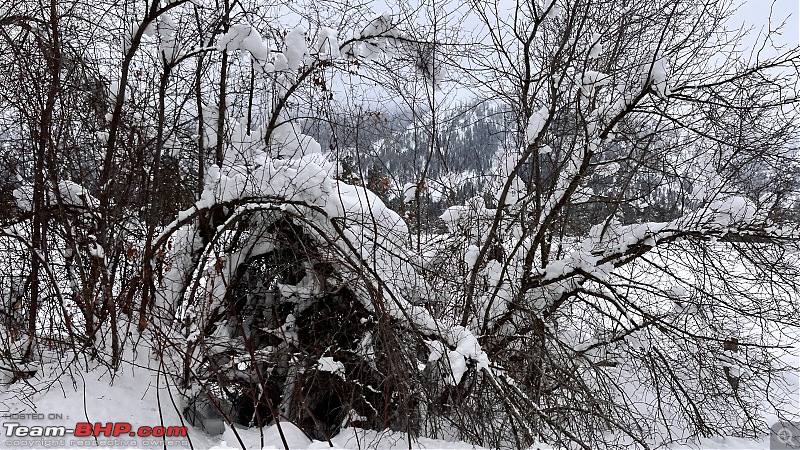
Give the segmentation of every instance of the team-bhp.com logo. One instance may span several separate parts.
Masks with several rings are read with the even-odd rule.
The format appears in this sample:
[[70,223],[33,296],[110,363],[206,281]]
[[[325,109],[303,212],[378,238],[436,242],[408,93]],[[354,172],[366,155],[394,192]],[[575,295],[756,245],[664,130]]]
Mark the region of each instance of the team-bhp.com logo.
[[77,423],[73,429],[65,426],[42,426],[38,425],[26,426],[13,422],[7,422],[3,424],[6,437],[63,437],[70,435],[77,437],[119,437],[123,436],[138,437],[187,437],[187,430],[186,426],[141,426],[134,429],[130,423],[122,422],[95,423],[81,422]]

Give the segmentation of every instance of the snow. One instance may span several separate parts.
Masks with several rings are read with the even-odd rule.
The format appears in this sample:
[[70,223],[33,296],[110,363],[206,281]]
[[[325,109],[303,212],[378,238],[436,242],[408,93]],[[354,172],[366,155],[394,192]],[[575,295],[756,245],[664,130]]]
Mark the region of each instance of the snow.
[[[268,448],[283,449],[283,442],[285,441],[289,449],[299,449],[312,448],[312,440],[307,437],[303,431],[290,422],[282,421],[280,424],[280,429],[276,426],[271,426],[265,429],[264,436],[264,442]],[[233,448],[237,449],[242,448],[239,442],[240,438],[245,445],[245,448],[261,448],[261,437],[238,429],[235,434],[233,428],[227,427],[221,442],[209,450],[221,450]]]
[[[146,356],[148,352],[144,351],[130,361],[137,360],[139,367],[126,363],[112,384],[105,366],[93,366],[73,379],[58,366],[69,360],[48,362],[43,369],[56,381],[51,385],[44,379],[32,380],[33,386],[43,390],[36,398],[34,410],[26,397],[28,388],[21,386],[14,386],[0,393],[0,401],[10,412],[19,413],[41,412],[48,414],[61,414],[63,419],[48,420],[47,425],[62,425],[73,428],[76,422],[129,422],[135,427],[146,425],[154,426],[162,423],[167,426],[180,425],[184,422],[172,404],[172,400],[177,400],[174,386],[168,387],[166,378],[156,370],[158,363]],[[213,440],[201,432],[190,429],[189,436],[196,447],[207,448],[214,444]],[[127,446],[150,448],[163,447],[163,442],[146,445],[151,439],[126,437]],[[42,425],[41,421],[25,419],[18,422],[24,425]],[[69,445],[69,439],[94,443],[94,438],[86,439],[67,437],[67,447],[73,447],[77,444]],[[180,443],[175,442],[169,448],[182,447]],[[181,442],[185,439],[175,439]]]
[[603,51],[603,47],[600,41],[602,36],[598,33],[594,33],[591,38],[592,44],[589,51],[588,56],[589,59],[596,59],[601,55]]
[[97,140],[101,145],[105,145],[108,143],[109,133],[104,131],[98,131],[94,133]]
[[[343,257],[341,270],[343,279],[373,278],[382,283],[378,300],[373,293],[356,292],[365,308],[385,307],[384,314],[395,324],[422,331],[426,341],[416,363],[420,370],[441,369],[439,382],[457,386],[470,370],[490,372],[496,370],[481,347],[477,320],[462,326],[434,315],[427,307],[443,299],[452,302],[451,292],[437,292],[417,270],[428,262],[410,249],[407,223],[371,190],[336,180],[337,165],[325,156],[319,143],[288,117],[280,117],[266,144],[267,129],[251,129],[242,122],[228,124],[222,164],[207,168],[205,186],[197,202],[178,216],[159,237],[171,236],[166,273],[159,287],[159,306],[179,305],[187,278],[198,292],[197,297],[219,302],[226,282],[246,256],[266,253],[274,248],[272,243],[257,244],[252,236],[245,236],[248,247],[218,256],[215,249],[202,247],[195,224],[181,224],[199,211],[221,203],[237,203],[228,222],[217,227],[220,232],[237,217],[266,207],[302,218],[304,230]],[[614,259],[631,248],[650,250],[658,241],[681,232],[713,232],[714,237],[759,223],[762,219],[753,200],[724,190],[719,175],[710,171],[697,178],[690,212],[667,222],[622,223],[616,216],[592,226],[587,236],[575,237],[538,272],[538,281],[551,283],[525,299],[535,311],[547,308],[558,295],[588,278],[599,285],[616,276]],[[61,408],[72,416],[101,421],[117,416],[135,423],[153,423],[156,419],[178,424],[180,406],[172,408],[166,400],[173,393],[150,349],[142,347],[134,365],[126,363],[112,385],[103,367],[92,367],[76,385],[89,389],[89,394],[73,395],[67,374],[59,373],[66,389],[52,389],[31,402],[40,408]],[[460,271],[475,271],[481,291],[476,297],[478,316],[496,317],[513,298],[514,261],[529,250],[522,230],[500,227],[501,240],[510,235],[521,245],[506,262],[488,258],[478,263],[481,248],[489,246],[482,226],[495,217],[504,217],[525,194],[523,180],[509,175],[520,164],[521,152],[517,148],[502,154],[496,171],[507,193],[498,210],[488,209],[481,197],[447,208],[440,217],[452,235],[460,238],[450,261]],[[289,31],[275,54],[254,26],[242,23],[233,25],[217,42],[218,51],[243,51],[259,72],[281,71],[270,79],[287,81],[314,58],[322,60],[340,58],[338,30],[318,27],[315,37],[300,25]],[[545,196],[542,217],[530,221],[539,224],[567,196],[572,195],[572,203],[587,201],[596,194],[586,185],[568,193],[586,154],[583,148],[567,155],[540,142],[538,153],[556,164],[554,193]],[[226,448],[244,442],[246,447],[282,447],[277,426],[258,431],[227,427],[220,439],[191,430],[199,448]],[[372,18],[349,50],[356,56],[368,59],[387,47],[398,34],[390,12]],[[685,316],[697,312],[689,281],[679,279],[647,285],[668,304],[647,307],[662,307],[665,317]],[[323,292],[323,284],[308,271],[298,284],[276,283],[279,293],[301,311]],[[348,429],[331,441],[337,447],[376,441],[376,447],[390,441],[406,448],[405,435]],[[83,185],[63,179],[48,194],[58,194],[66,205],[95,208],[99,203]],[[160,50],[168,61],[178,56],[173,21],[165,14],[157,23]],[[591,70],[573,75],[583,97],[593,96],[597,88],[609,84],[611,76]],[[329,444],[311,440],[293,424],[285,422],[280,427],[291,448],[322,448]],[[532,112],[524,132],[525,141],[531,145],[543,132],[550,113],[546,106]],[[650,81],[661,95],[668,95],[668,62],[663,57],[650,66]],[[600,360],[590,347],[598,340],[566,330],[561,335],[590,361]],[[604,114],[596,111],[587,116],[587,148],[595,151],[602,142],[591,139],[602,129]],[[632,348],[648,350],[659,344],[647,331],[627,334],[623,343]],[[345,366],[333,356],[319,356],[315,369],[345,377]],[[33,187],[25,183],[13,192],[18,207],[30,211]],[[735,355],[722,354],[716,363],[734,377],[743,374]],[[621,169],[617,162],[592,162],[595,176],[611,177]],[[592,34],[586,56],[590,61],[603,56],[602,34]],[[268,330],[296,340],[295,317],[290,314],[279,328]],[[11,395],[26,387],[17,384],[3,402],[23,410],[31,405]],[[417,197],[419,185],[409,182],[402,185],[402,200],[406,203]],[[217,129],[210,126],[199,131],[206,146],[218,143]],[[555,0],[537,2],[555,18],[562,12]],[[105,248],[91,241],[86,248],[94,258],[105,259]],[[360,340],[357,352],[369,360],[371,337]],[[743,444],[744,440],[701,441],[696,444],[720,446]],[[189,304],[177,317],[191,319],[200,313]],[[208,263],[194,268],[192,257],[202,250]],[[196,326],[185,338],[191,343],[205,335]],[[415,445],[460,446],[462,444],[423,440]],[[96,131],[95,138],[101,144],[107,144],[108,132]],[[209,106],[206,124],[215,124],[217,113]],[[625,106],[625,94],[608,104]],[[152,405],[167,406],[163,416]],[[239,113],[233,102],[227,116]],[[611,96],[617,86],[599,92]],[[229,336],[205,336],[211,342]],[[511,251],[507,241],[502,241],[501,250]],[[220,352],[224,345],[210,346]],[[46,362],[48,371],[57,366]]]
[[390,52],[390,42],[394,39],[403,36],[394,23],[394,17],[391,11],[386,12],[372,17],[362,31],[353,37],[357,40],[345,46],[341,52],[350,59],[360,59],[366,61],[370,61],[385,53]]
[[[13,420],[23,426],[40,425],[74,427],[77,422],[99,423],[116,422],[128,422],[135,429],[141,426],[187,426],[188,437],[148,438],[123,435],[117,438],[104,436],[83,438],[66,436],[63,444],[59,444],[61,438],[17,438],[22,439],[44,439],[46,444],[35,444],[32,448],[74,448],[78,446],[101,448],[132,448],[171,449],[190,448],[221,450],[242,448],[239,439],[246,448],[284,449],[281,434],[275,424],[263,428],[263,433],[257,428],[248,429],[226,425],[223,434],[217,437],[210,436],[185,422],[179,411],[181,405],[176,386],[161,371],[162,367],[148,348],[141,344],[136,354],[127,351],[130,363],[124,363],[117,375],[112,379],[104,365],[90,365],[89,370],[73,371],[75,378],[62,368],[69,360],[54,360],[44,365],[43,369],[49,376],[30,380],[31,386],[22,383],[0,389],[0,402],[9,414],[42,414],[46,417],[57,413],[61,417],[41,420],[29,416]],[[335,448],[409,449],[408,437],[402,432],[385,431],[381,432],[346,427],[330,441]],[[291,422],[282,421],[279,427],[290,449],[295,450],[330,448],[328,442],[313,440]],[[479,448],[458,442],[421,438],[410,443],[412,449],[448,449]],[[9,439],[4,437],[0,448],[10,448]],[[33,394],[32,388],[41,389],[40,394]]]
[[480,197],[475,197],[466,201],[464,205],[458,205],[447,208],[439,218],[445,223],[451,233],[456,232],[462,226],[474,221],[478,221],[492,218],[496,210],[486,208],[484,199]]
[[99,206],[99,201],[89,193],[89,191],[79,184],[69,180],[63,180],[58,183],[59,192],[65,205],[80,206],[91,208],[95,208]]
[[549,116],[549,111],[545,106],[537,111],[533,112],[529,119],[528,125],[526,129],[526,139],[528,143],[533,143],[544,127]]
[[439,361],[444,354],[446,350],[444,344],[439,341],[426,341],[425,342],[429,348],[430,352],[428,359],[428,362],[434,362]]
[[269,47],[263,39],[258,31],[250,24],[245,23],[231,25],[229,29],[220,39],[217,44],[217,48],[221,51],[225,50],[230,52],[238,50],[247,51],[256,59],[262,61],[267,59],[269,55]]
[[12,194],[16,202],[17,206],[24,211],[32,211],[33,207],[33,196],[34,192],[33,185],[29,184],[25,184],[13,190]]
[[595,194],[594,190],[590,187],[586,186],[580,186],[574,191],[572,195],[571,200],[573,204],[577,204],[584,203],[590,200]]
[[468,248],[467,252],[465,253],[464,260],[469,270],[472,270],[476,263],[479,255],[480,250],[478,246],[471,244]]
[[668,78],[667,62],[662,58],[658,58],[653,64],[650,70],[650,80],[652,83],[655,90],[662,95],[669,95],[670,91],[668,85],[667,76]]
[[[45,362],[44,370],[62,377],[63,386],[57,385],[33,400],[38,412],[58,412],[69,418],[55,424],[68,425],[76,420],[94,422],[127,421],[135,425],[181,425],[180,404],[176,399],[176,406],[172,405],[170,395],[176,395],[176,390],[159,371],[160,364],[150,349],[140,346],[134,365],[126,363],[112,385],[106,367],[95,367],[76,380],[77,390],[68,378],[70,374],[61,368],[65,361]],[[464,380],[464,375],[474,366],[488,369],[489,363],[474,334],[466,328],[441,324],[442,339],[429,339],[425,343],[429,351],[428,364],[448,368],[441,381],[454,385]],[[352,448],[368,441],[370,448],[409,448],[404,433],[366,431],[346,427],[343,432],[332,439],[335,448]],[[226,428],[222,436],[215,438],[189,426],[189,434],[195,448],[239,448],[239,438],[249,448],[261,448],[261,432],[257,429]],[[612,219],[605,234],[595,229],[593,236],[601,243],[624,242],[629,235],[641,240],[650,234],[665,231],[667,224],[623,224]],[[674,445],[668,448],[770,448],[766,439],[753,440],[717,438],[700,440],[681,445]],[[290,423],[282,424],[283,433],[292,448],[323,448],[328,442],[312,441]],[[33,411],[30,402],[19,390],[27,388],[19,382],[0,399],[14,411]],[[648,333],[635,333],[624,340],[629,347],[645,350],[656,344]],[[472,448],[463,443],[421,439],[419,443],[412,443],[412,448]],[[367,206],[365,194],[354,187],[343,186],[342,191],[352,207]],[[276,426],[270,426],[263,429],[264,448],[283,448]],[[318,369],[342,375],[344,366],[333,357],[325,356],[318,359]],[[730,375],[742,374],[741,365],[730,351],[718,360],[719,367],[727,367]],[[568,339],[565,331],[564,341],[574,342],[575,350],[585,349],[593,342],[578,334]],[[672,280],[663,289],[670,289],[676,297],[685,297],[687,291]],[[598,263],[586,253],[593,247],[586,247],[575,253],[577,260]],[[196,246],[186,235],[174,238],[174,245]],[[409,312],[419,313],[420,320],[433,320],[424,316],[424,308],[407,307]],[[565,261],[552,263],[554,272],[567,266]],[[643,278],[641,282],[659,289],[659,284]],[[602,358],[601,354],[586,354],[588,360]],[[728,203],[732,210],[740,200],[731,199]],[[382,217],[390,222],[397,217],[387,213]],[[493,263],[487,273],[500,273]],[[374,205],[370,209],[380,212],[382,207]],[[33,380],[33,385],[40,388],[39,380]],[[138,447],[146,447],[140,438]],[[185,445],[175,445],[167,448],[181,448]],[[633,386],[621,385],[624,390]],[[431,328],[440,326],[431,322]],[[36,424],[34,420],[23,424]],[[163,410],[159,413],[159,402]],[[639,448],[632,444],[628,448]]]
[[336,361],[331,357],[323,356],[319,358],[317,368],[322,371],[333,373],[342,377],[344,376],[345,370],[343,363]]
[[176,34],[178,26],[169,14],[161,14],[157,26],[157,31],[160,38],[159,50],[167,62],[172,62],[178,59],[179,55],[179,51],[177,43]]
[[[109,103],[112,105],[116,102],[116,98],[119,92],[120,87],[119,82],[118,80],[112,80],[109,86]],[[109,120],[111,119],[106,119]]]
[[677,298],[683,298],[688,296],[688,292],[687,291],[684,287],[679,285],[675,285],[670,288],[670,293],[676,297]]
[[599,176],[607,177],[616,174],[620,169],[620,165],[616,162],[611,162],[601,164],[595,167],[594,173]]
[[418,184],[414,183],[405,183],[403,187],[403,202],[408,203],[412,201],[416,198]]
[[385,11],[384,13],[375,16],[370,20],[368,24],[361,33],[361,37],[369,37],[389,35],[396,37],[398,37],[399,30],[397,30],[393,23],[393,16],[391,11]]
[[709,220],[714,223],[723,227],[730,226],[734,224],[741,225],[749,225],[756,217],[757,207],[753,202],[746,198],[741,196],[729,196],[712,202],[707,209],[714,214]]
[[287,301],[297,304],[296,312],[301,312],[313,304],[313,300],[322,292],[322,287],[319,281],[313,273],[309,273],[302,279],[298,285],[289,285],[281,283],[276,283],[282,297]]
[[275,71],[284,71],[289,69],[289,63],[286,57],[283,53],[276,53],[273,67]]
[[584,98],[589,97],[594,91],[596,87],[604,86],[610,82],[610,77],[606,74],[592,70],[586,70],[582,76],[581,91]]
[[456,325],[442,331],[443,337],[447,340],[449,344],[456,347],[454,351],[465,357],[474,361],[479,369],[489,369],[489,361],[488,357],[483,351],[479,343],[477,338],[470,330],[465,327]]
[[563,11],[561,7],[557,2],[557,0],[545,0],[544,2],[543,9],[547,11],[546,18],[556,18],[560,16]]
[[312,204],[324,204],[324,199],[332,190],[329,174],[333,169],[333,165],[314,154],[288,160],[263,157],[260,165],[252,169],[235,166],[220,168],[216,166],[209,167],[206,176],[206,186],[195,208],[201,209],[215,202],[224,202],[245,197],[281,197],[288,201],[306,201]]
[[341,56],[339,48],[338,35],[338,31],[334,29],[326,27],[321,27],[318,34],[314,47],[315,52],[321,56],[319,57],[326,57],[332,59],[336,59]]
[[308,52],[308,48],[306,40],[306,29],[302,26],[297,26],[288,33],[285,38],[285,50],[284,52],[289,70],[298,70],[303,63],[303,59]]
[[460,352],[456,351],[451,351],[447,353],[448,357],[448,361],[452,376],[452,380],[447,380],[452,382],[453,386],[459,384],[463,376],[467,369],[466,360],[464,356]]
[[89,254],[94,257],[97,258],[101,259],[105,259],[105,252],[102,246],[99,244],[95,242],[91,242],[88,246]]
[[[58,192],[61,200],[65,206],[71,206],[91,209],[99,206],[99,202],[95,197],[90,194],[88,190],[81,185],[70,180],[63,180],[58,183]],[[21,186],[12,192],[18,207],[23,210],[28,211],[32,209],[34,189],[32,185],[26,183]],[[53,206],[57,205],[57,200],[54,192],[48,192],[49,205]]]
[[[356,267],[368,267],[384,286],[385,310],[392,317],[440,338],[442,342],[455,350],[448,356],[455,368],[454,377],[460,380],[470,360],[481,370],[488,370],[489,363],[476,338],[468,328],[441,323],[426,310],[411,304],[414,298],[433,298],[437,295],[416,270],[406,246],[409,232],[404,220],[387,206],[372,192],[361,186],[354,186],[332,178],[337,167],[319,152],[319,145],[313,139],[297,132],[291,124],[285,122],[274,131],[269,149],[245,145],[250,140],[242,132],[237,139],[243,143],[235,151],[227,150],[223,167],[210,166],[206,174],[206,186],[198,201],[189,209],[179,214],[178,219],[165,227],[165,232],[176,229],[181,221],[195,212],[219,203],[248,199],[279,199],[280,208],[293,211],[315,225],[306,230],[324,242],[331,238],[341,252],[354,258]],[[247,255],[259,253],[247,248],[223,257],[210,258],[210,246],[206,251],[209,269],[198,267],[192,277],[196,298],[224,299],[225,282]],[[301,311],[320,291],[319,283],[307,275],[297,286],[278,284],[281,294],[298,304]],[[466,206],[468,215],[488,213],[481,198],[475,198]],[[364,293],[361,303],[370,310],[374,307],[371,293]],[[195,312],[188,308],[179,314],[188,319]],[[329,368],[334,366],[333,360],[319,362]],[[247,202],[238,206],[247,212]],[[343,275],[347,275],[347,267],[342,267]],[[227,220],[234,220],[239,210]]]
[[268,40],[264,39],[256,28],[248,23],[233,24],[226,33],[217,41],[217,50],[232,52],[237,50],[246,51],[250,56],[253,62],[254,69],[259,73],[270,73],[276,70],[286,70],[286,67],[276,68],[280,54],[275,56],[275,65],[270,62],[271,57],[270,44]]
[[278,157],[283,157],[294,158],[312,154],[317,154],[321,152],[321,146],[311,137],[300,132],[298,126],[292,122],[284,122],[276,127],[271,136],[270,144],[272,148],[272,152]]

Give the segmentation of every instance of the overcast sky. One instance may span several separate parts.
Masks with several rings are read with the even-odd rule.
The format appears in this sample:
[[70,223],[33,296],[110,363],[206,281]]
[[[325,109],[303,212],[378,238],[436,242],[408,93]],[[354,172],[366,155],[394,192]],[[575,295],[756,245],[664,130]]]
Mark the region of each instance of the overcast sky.
[[788,18],[783,34],[776,39],[776,45],[786,45],[787,49],[800,43],[800,33],[798,30],[800,27],[800,0],[742,0],[743,4],[733,19],[740,24],[744,23],[754,27],[754,32],[762,31],[766,32],[770,22],[770,14],[772,14],[772,27],[774,28]]
[[[782,47],[784,52],[800,44],[800,0],[733,0],[741,5],[728,24],[728,28],[732,30],[743,26],[752,30],[748,38],[742,42],[742,46],[739,50],[745,51],[746,58],[746,49],[755,47],[756,43],[763,44],[763,37],[770,29],[774,30],[780,23],[787,22],[779,35],[775,35],[772,45]],[[452,90],[447,90],[447,94],[440,97],[441,101],[468,101],[473,95],[468,89],[458,89]],[[387,10],[386,3],[392,3],[392,0],[374,0],[368,3],[374,12],[381,12]],[[374,97],[375,108],[385,107],[385,94],[377,95],[365,93],[362,99]],[[767,49],[760,52],[761,57],[768,57],[775,56],[776,52]],[[451,6],[460,4],[457,2],[447,4]],[[375,88],[371,87],[368,91],[373,93]],[[503,0],[511,3],[515,0]],[[645,0],[635,0],[644,2]]]

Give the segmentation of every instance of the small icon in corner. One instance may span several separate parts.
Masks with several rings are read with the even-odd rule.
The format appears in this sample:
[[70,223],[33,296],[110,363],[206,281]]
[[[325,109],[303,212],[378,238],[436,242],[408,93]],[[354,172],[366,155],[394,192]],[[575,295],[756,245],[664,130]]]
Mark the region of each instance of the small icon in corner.
[[779,450],[800,449],[800,423],[794,422],[778,422],[771,427],[770,440],[770,450]]

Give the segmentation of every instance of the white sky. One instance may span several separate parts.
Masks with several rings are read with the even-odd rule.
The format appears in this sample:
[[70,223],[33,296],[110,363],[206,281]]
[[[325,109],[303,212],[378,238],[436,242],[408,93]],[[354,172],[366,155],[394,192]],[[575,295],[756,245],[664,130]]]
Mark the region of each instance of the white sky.
[[[736,4],[741,5],[728,23],[728,29],[736,29],[742,27],[751,30],[748,38],[742,41],[739,50],[747,57],[748,50],[755,49],[757,43],[759,50],[767,32],[775,29],[781,24],[786,22],[779,35],[776,34],[763,50],[759,51],[760,57],[767,58],[778,54],[770,47],[781,47],[784,52],[800,44],[800,0],[732,0]],[[458,88],[454,90],[445,88],[438,94],[442,102],[467,101],[474,96],[469,90]],[[386,2],[392,3],[392,0],[368,0],[367,3],[374,12],[382,12],[387,10]],[[384,91],[377,95],[374,87],[367,90],[374,93],[375,102],[374,107],[380,109],[386,99]],[[441,8],[457,6],[460,0],[453,2],[443,2]],[[511,2],[515,0],[503,0]]]
[[775,44],[787,46],[784,50],[800,44],[800,35],[798,30],[800,26],[800,0],[742,0],[742,5],[732,20],[731,25],[745,24],[753,28],[754,33],[766,33],[771,22],[773,30],[786,19],[786,24],[781,36],[776,37]]

